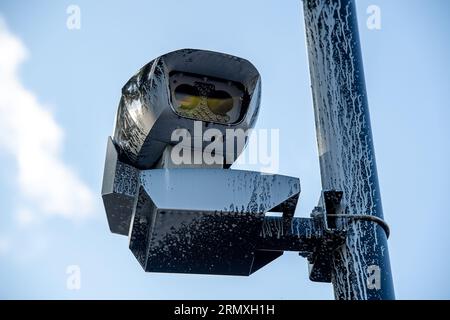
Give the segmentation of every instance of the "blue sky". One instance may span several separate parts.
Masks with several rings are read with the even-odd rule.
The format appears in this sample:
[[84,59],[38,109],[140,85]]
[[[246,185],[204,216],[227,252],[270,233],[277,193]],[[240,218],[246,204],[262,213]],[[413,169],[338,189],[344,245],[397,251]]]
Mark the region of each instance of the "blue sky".
[[[200,48],[229,53],[251,60],[263,76],[262,104],[257,128],[280,129],[280,173],[300,177],[302,184],[302,195],[296,215],[307,216],[316,204],[320,193],[320,177],[305,42],[303,16],[299,0],[276,1],[272,0],[184,1],[7,1],[0,2],[0,263],[0,298],[44,298],[227,299],[333,299],[331,285],[308,282],[306,261],[290,252],[249,278],[181,275],[145,274],[129,250],[126,238],[109,233],[100,195],[100,191],[107,137],[111,133],[122,86],[140,67],[159,55],[181,48]],[[450,299],[450,210],[446,205],[450,188],[449,150],[450,82],[449,2],[445,0],[359,0],[357,3],[371,116],[385,216],[391,227],[390,250],[397,297],[401,299]],[[370,30],[366,27],[367,7],[374,4],[381,8],[382,30]],[[81,290],[67,290],[66,267],[77,264],[81,271]],[[67,30],[67,8],[72,3],[81,8],[81,30]]]

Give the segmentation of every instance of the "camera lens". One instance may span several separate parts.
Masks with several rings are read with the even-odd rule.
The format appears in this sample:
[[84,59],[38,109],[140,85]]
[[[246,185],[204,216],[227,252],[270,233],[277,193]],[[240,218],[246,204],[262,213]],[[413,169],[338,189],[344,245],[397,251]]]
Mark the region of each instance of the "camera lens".
[[233,99],[231,95],[225,91],[219,90],[220,91],[215,91],[211,92],[209,96],[207,98],[207,103],[208,107],[214,114],[219,115],[225,116],[233,107]]
[[195,108],[199,105],[201,99],[199,91],[193,86],[185,84],[182,84],[177,87],[174,92],[175,94],[175,98],[177,101],[180,108],[186,110],[191,110]]

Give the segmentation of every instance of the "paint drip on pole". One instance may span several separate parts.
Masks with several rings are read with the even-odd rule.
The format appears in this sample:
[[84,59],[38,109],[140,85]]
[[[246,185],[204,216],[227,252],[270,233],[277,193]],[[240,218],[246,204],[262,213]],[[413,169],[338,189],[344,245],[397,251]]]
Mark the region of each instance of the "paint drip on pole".
[[[322,186],[324,190],[343,190],[342,210],[339,214],[352,215],[370,215],[383,219],[382,207],[369,114],[355,4],[353,0],[303,0],[309,61],[320,163]],[[380,225],[370,221],[353,220],[347,224],[348,232],[346,244],[334,252],[332,267],[332,279],[336,299],[359,300],[395,299],[387,242],[387,235]]]

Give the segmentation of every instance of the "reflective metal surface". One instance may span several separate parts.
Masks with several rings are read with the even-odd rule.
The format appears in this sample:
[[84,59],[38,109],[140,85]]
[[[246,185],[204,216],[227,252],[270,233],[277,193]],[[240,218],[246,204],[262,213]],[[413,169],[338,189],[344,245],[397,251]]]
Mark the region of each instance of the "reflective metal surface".
[[235,275],[249,275],[281,255],[283,250],[270,250],[260,247],[261,237],[265,213],[270,211],[281,212],[287,220],[293,217],[300,192],[300,183],[298,178],[276,175],[266,175],[256,172],[220,169],[164,169],[138,170],[118,160],[116,148],[110,140],[105,170],[105,175],[102,195],[111,231],[130,236],[130,249],[146,271],[188,273]]
[[[122,90],[122,95],[117,114],[113,140],[118,147],[120,160],[139,169],[150,169],[157,162],[165,148],[177,142],[171,141],[171,134],[177,129],[185,128],[193,135],[195,120],[202,120],[202,128],[217,128],[225,137],[229,128],[247,130],[253,127],[259,111],[261,82],[259,73],[253,65],[246,60],[226,54],[201,50],[185,49],[172,52],[155,59],[146,65],[126,83]],[[181,87],[178,94],[171,94],[178,86],[171,86],[170,79],[177,80],[181,74],[202,76],[201,78],[187,84],[193,88]],[[236,159],[242,151],[244,145],[230,151],[224,146],[223,152],[230,159]],[[208,144],[204,142],[203,148]]]

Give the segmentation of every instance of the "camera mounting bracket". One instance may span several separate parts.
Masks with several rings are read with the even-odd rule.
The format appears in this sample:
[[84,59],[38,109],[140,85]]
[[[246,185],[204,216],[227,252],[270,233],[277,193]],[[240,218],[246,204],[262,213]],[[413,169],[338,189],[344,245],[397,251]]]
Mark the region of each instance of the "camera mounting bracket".
[[[343,193],[339,191],[323,191],[318,206],[314,208],[310,218],[293,217],[300,193],[300,182],[298,178],[276,175],[267,175],[255,172],[225,169],[160,169],[140,170],[120,161],[113,141],[109,138],[102,194],[111,232],[129,236],[129,247],[146,271],[155,272],[236,275],[248,276],[282,255],[284,251],[293,251],[308,259],[310,280],[317,282],[331,282],[331,264],[334,250],[345,244],[349,221],[364,220],[377,223],[389,234],[389,228],[383,220],[369,216],[345,215],[341,203]],[[268,216],[268,212],[283,212],[281,217]]]

